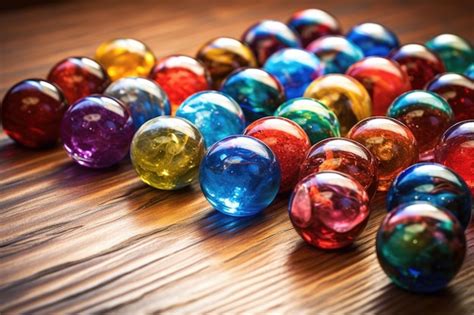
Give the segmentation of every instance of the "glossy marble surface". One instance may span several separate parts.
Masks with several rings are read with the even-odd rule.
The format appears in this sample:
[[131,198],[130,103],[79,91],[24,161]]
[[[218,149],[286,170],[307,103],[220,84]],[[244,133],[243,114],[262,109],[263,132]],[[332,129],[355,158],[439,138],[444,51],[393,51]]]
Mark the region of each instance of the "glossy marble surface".
[[474,62],[474,49],[471,43],[470,43],[465,39],[459,36],[452,34],[440,34],[426,42],[426,46],[435,53],[442,59],[447,71],[462,74],[470,64]]
[[361,48],[365,56],[376,56],[385,57],[389,54],[391,50],[399,47],[399,41],[395,33],[386,27],[376,23],[362,23],[352,27],[346,35],[346,38]]
[[472,64],[465,70],[464,75],[472,80],[474,80],[474,63],[470,63]]

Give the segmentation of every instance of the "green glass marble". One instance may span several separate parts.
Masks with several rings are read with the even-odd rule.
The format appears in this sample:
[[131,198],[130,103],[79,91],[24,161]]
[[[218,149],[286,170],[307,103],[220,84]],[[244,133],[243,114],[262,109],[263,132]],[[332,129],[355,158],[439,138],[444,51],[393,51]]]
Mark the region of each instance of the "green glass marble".
[[426,46],[441,58],[446,68],[447,72],[453,72],[462,74],[470,64],[474,62],[474,50],[470,43],[464,39],[456,35],[450,34],[441,34],[426,42]]

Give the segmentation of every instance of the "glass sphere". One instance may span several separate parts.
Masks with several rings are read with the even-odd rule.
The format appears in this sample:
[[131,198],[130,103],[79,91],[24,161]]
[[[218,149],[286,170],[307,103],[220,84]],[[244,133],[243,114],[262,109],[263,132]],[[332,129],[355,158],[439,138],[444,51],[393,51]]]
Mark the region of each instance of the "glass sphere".
[[362,49],[365,56],[376,56],[387,57],[391,50],[399,47],[399,41],[394,32],[382,25],[374,23],[362,23],[351,28],[346,35],[347,39]]
[[441,58],[448,72],[463,73],[470,64],[474,62],[474,49],[468,41],[454,34],[441,34],[426,42],[426,46]]

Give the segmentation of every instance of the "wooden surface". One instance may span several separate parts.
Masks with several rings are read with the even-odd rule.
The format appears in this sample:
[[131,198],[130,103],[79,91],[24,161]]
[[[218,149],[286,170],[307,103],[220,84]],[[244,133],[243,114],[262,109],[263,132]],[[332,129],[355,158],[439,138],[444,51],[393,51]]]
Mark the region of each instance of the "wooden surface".
[[[112,169],[101,171],[85,169],[73,163],[60,148],[43,151],[32,151],[18,147],[2,133],[0,137],[0,312],[117,312],[130,314],[156,312],[191,313],[285,312],[406,313],[446,312],[457,314],[474,312],[474,230],[472,224],[467,234],[468,253],[462,270],[447,289],[435,295],[414,295],[393,287],[378,265],[374,249],[374,236],[384,214],[384,196],[379,194],[373,202],[372,213],[367,229],[353,247],[344,251],[326,252],[307,247],[292,229],[287,213],[287,197],[282,196],[259,217],[248,219],[235,219],[221,215],[212,209],[202,196],[198,185],[175,192],[157,191],[141,183],[127,161]],[[60,59],[74,55],[91,55],[101,41],[116,37],[133,37],[144,41],[160,56],[175,53],[194,54],[202,43],[213,37],[224,35],[238,37],[248,25],[262,18],[285,19],[296,9],[319,6],[330,11],[340,18],[345,30],[356,22],[371,21],[383,23],[395,30],[403,42],[421,42],[441,32],[454,32],[473,42],[474,38],[472,14],[474,10],[473,1],[409,1],[360,1],[356,2],[324,1],[160,1],[136,1],[56,1],[2,11],[0,15],[1,74],[0,93],[1,98],[9,86],[24,78],[45,76],[49,68]]]

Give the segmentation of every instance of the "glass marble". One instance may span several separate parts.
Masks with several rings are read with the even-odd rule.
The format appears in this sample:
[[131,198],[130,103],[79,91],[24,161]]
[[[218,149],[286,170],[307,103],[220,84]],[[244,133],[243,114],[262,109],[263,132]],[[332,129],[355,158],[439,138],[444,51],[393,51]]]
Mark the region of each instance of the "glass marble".
[[461,268],[466,252],[466,242],[462,227],[454,216],[447,211],[427,202],[403,204],[391,211],[384,220],[378,231],[376,239],[376,250],[379,263],[385,273],[397,286],[410,291],[420,293],[428,293],[437,291],[447,286]]
[[280,83],[274,76],[263,70],[254,68],[244,68],[234,72],[222,83],[221,91],[230,96],[239,103],[245,115],[247,121],[251,122],[262,117],[272,115],[276,108],[285,101],[284,89]]
[[387,112],[387,116],[394,118],[403,123],[411,130],[417,141],[420,156],[420,160],[429,160],[433,159],[434,149],[445,130],[451,125],[454,120],[454,115],[450,106],[444,99],[435,93],[418,90],[414,90],[401,95],[392,103]]
[[373,196],[377,187],[377,173],[378,161],[367,148],[355,141],[344,138],[328,138],[317,143],[309,150],[300,166],[300,178],[322,171],[337,171],[351,176],[361,184],[367,192],[369,197]]
[[204,64],[208,70],[211,76],[214,88],[218,89],[226,77],[235,70],[246,67],[257,67],[257,61],[251,49],[247,45],[236,39],[227,37],[218,37],[208,42],[201,47],[198,52],[196,58]]
[[133,77],[128,77],[117,80],[110,85],[103,94],[114,97],[122,102],[129,110],[132,116],[135,128],[136,130],[147,121],[153,118],[164,115],[171,115],[171,107],[167,96],[163,89],[154,82],[145,78]]
[[143,77],[147,76],[155,63],[156,59],[152,51],[143,43],[135,39],[121,38],[104,42],[97,48],[95,58],[105,69],[113,82],[123,77],[131,77],[136,76]]
[[450,127],[442,136],[435,150],[435,161],[444,165],[452,169],[465,180],[473,195],[474,195],[474,120],[467,120],[458,123]]
[[373,115],[381,116],[386,114],[388,108],[395,98],[411,89],[410,82],[406,73],[396,62],[385,58],[377,57],[368,57],[354,64],[347,70],[346,74],[358,80],[368,91],[372,101],[372,109]]
[[474,80],[474,63],[472,63],[466,70],[464,73],[465,76],[472,80]]
[[474,62],[474,48],[468,41],[459,36],[451,34],[441,34],[426,42],[426,46],[441,58],[446,68],[447,72],[453,72],[462,74],[470,64]]
[[296,33],[285,24],[281,22],[272,20],[263,20],[256,23],[247,29],[242,36],[242,41],[250,47],[256,57],[258,65],[262,66],[269,57],[278,50],[285,48],[301,48],[301,43]]
[[425,88],[427,90],[438,94],[444,98],[450,105],[455,115],[455,121],[459,122],[465,120],[474,119],[474,81],[462,75],[454,73],[445,73],[436,77],[430,82],[429,82]]
[[309,98],[297,98],[288,101],[281,105],[275,112],[275,116],[283,117],[291,120],[297,123],[307,134],[312,144],[329,137],[337,137],[341,135],[339,122],[335,114],[327,106],[316,100]]
[[294,228],[306,243],[321,249],[338,249],[351,245],[362,232],[366,226],[370,213],[368,196],[363,186],[347,174],[331,171],[322,171],[303,178],[297,185],[294,190],[289,203],[289,216]]
[[94,60],[86,57],[69,57],[56,64],[50,71],[47,77],[47,80],[55,84],[61,89],[69,104],[73,103],[79,99],[92,94],[99,94],[103,92],[110,82],[109,76],[103,67]]
[[3,129],[8,136],[18,143],[30,148],[39,148],[48,147],[56,144],[59,137],[61,120],[67,108],[67,102],[61,91],[54,85],[47,81],[39,79],[28,79],[18,83],[9,89],[5,95],[2,103],[1,114]]
[[133,166],[138,175],[143,182],[155,188],[163,190],[175,190],[189,185],[199,177],[199,165],[205,153],[204,141],[200,133],[196,127],[186,120],[178,117],[161,116],[152,119],[141,126],[139,130],[135,133],[131,146],[130,155]]
[[354,124],[361,120],[370,116],[372,111],[372,105],[370,97],[366,89],[356,80],[349,76],[338,74],[330,74],[321,77],[315,80],[309,85],[304,94],[304,97],[316,99],[325,105],[335,113],[339,120],[341,134],[345,135]]
[[303,96],[304,91],[310,83],[320,75],[320,63],[318,58],[314,55],[302,49],[290,48],[286,48],[274,53],[265,63],[263,69],[277,78],[283,86],[287,100],[290,99]]
[[371,117],[358,122],[348,133],[347,137],[360,143],[366,147],[375,157],[378,161],[378,185],[377,189],[380,191],[387,191],[394,178],[404,169],[418,161],[418,150],[416,140],[410,129],[400,122],[394,119],[387,117]]
[[228,137],[216,143],[209,149],[200,166],[200,183],[202,192],[210,204],[217,210],[228,215],[239,217],[255,215],[271,204],[278,192],[280,181],[280,168],[277,160],[272,150],[261,141],[252,137],[238,135]]
[[413,89],[423,89],[428,82],[432,80],[435,76],[445,72],[444,66],[440,58],[434,53],[424,46],[419,44],[407,44],[391,52],[389,56],[390,59],[396,61],[407,74],[411,85]]
[[451,212],[459,221],[464,229],[468,228],[471,218],[471,211],[472,202],[471,193],[465,182],[460,176],[450,169],[440,164],[428,162],[412,165],[399,174],[393,183],[387,195],[387,210],[390,211],[402,204],[417,201],[424,201],[447,210]]
[[92,95],[81,99],[69,107],[63,118],[61,125],[61,137],[67,154],[75,161],[81,165],[91,168],[104,168],[109,167],[119,162],[127,155],[134,132],[134,128],[132,118],[129,112],[122,103],[115,99],[106,96],[98,95]]
[[206,147],[209,147],[216,142],[228,136],[242,133],[246,125],[245,118],[242,110],[238,104],[229,96],[223,93],[215,91],[205,91],[196,93],[185,100],[180,106],[176,112],[176,117],[180,117],[188,120],[196,126],[203,136]]
[[361,48],[365,56],[376,56],[387,57],[391,50],[399,47],[399,41],[394,32],[382,25],[374,23],[364,23],[353,26],[346,35],[346,38],[353,43]]
[[322,74],[339,73],[345,73],[350,66],[359,60],[363,59],[364,55],[362,51],[359,47],[352,43],[344,37],[340,36],[325,36],[310,43],[305,49],[316,55],[320,59],[322,67]]
[[264,117],[254,122],[247,127],[244,134],[258,139],[265,143],[274,153],[276,158],[280,165],[281,175],[280,192],[285,192],[293,189],[298,180],[299,171],[298,167],[303,161],[307,152],[311,146],[310,141],[306,133],[299,125],[292,121],[281,117]]
[[309,43],[321,37],[328,35],[337,35],[341,34],[341,27],[339,21],[332,15],[325,11],[318,9],[306,9],[295,12],[290,18],[287,24],[291,28],[298,34],[304,47],[307,47]]

